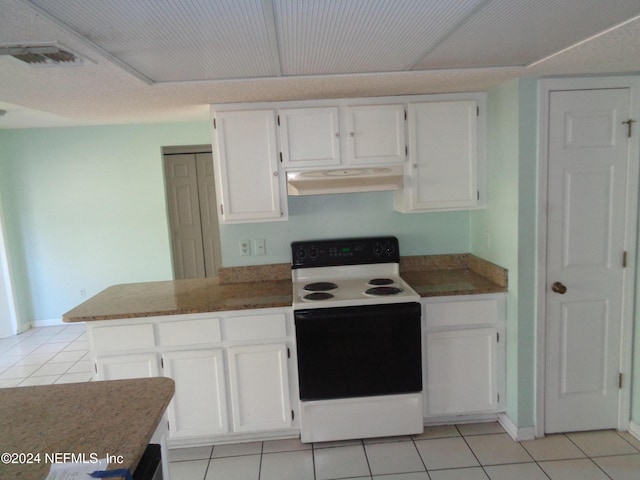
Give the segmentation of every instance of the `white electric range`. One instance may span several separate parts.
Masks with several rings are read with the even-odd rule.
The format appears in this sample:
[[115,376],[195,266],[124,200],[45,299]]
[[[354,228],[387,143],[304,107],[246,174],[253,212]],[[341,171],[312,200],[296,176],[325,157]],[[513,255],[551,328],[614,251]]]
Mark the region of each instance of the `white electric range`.
[[399,246],[396,237],[374,237],[296,242],[292,243],[293,304],[296,333],[300,395],[302,442],[312,442],[421,433],[423,429],[422,396],[421,310],[418,295],[399,275]]

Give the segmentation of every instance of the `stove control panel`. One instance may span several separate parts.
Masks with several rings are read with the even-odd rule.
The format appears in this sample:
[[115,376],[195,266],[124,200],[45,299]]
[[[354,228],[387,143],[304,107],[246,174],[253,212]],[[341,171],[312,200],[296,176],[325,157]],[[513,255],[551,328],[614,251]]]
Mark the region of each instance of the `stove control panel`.
[[292,252],[292,268],[304,268],[330,266],[371,264],[382,263],[399,263],[400,256],[397,237],[379,237],[357,238],[293,242],[291,246]]

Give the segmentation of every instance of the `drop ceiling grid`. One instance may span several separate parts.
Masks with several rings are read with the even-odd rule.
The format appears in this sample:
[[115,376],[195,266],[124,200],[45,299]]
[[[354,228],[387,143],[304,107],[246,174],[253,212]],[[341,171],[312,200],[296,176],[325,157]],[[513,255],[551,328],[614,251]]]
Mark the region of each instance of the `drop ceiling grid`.
[[377,1],[303,2],[276,0],[274,6],[283,74],[288,75],[298,75],[385,71],[403,71],[413,66],[429,48],[434,45],[484,0],[473,0],[462,2],[413,0],[402,2]]
[[478,11],[469,21],[426,56],[415,69],[491,67],[527,65],[572,45],[627,18],[640,12],[640,2],[636,0],[619,0],[603,2],[599,0],[583,0],[579,2],[572,0],[491,0],[486,6]]
[[96,0],[57,0],[53,2],[35,0],[34,3],[90,40],[154,81],[180,81],[269,76],[275,75],[278,70],[272,59],[263,3],[259,0],[237,2],[233,0],[169,0],[161,3],[156,0],[138,0],[126,4]]

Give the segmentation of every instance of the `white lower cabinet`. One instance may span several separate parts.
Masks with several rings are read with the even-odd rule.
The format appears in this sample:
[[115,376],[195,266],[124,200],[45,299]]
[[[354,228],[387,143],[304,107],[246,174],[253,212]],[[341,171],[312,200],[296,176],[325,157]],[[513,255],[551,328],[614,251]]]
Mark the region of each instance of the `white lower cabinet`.
[[207,349],[203,350],[168,352],[163,354],[163,361],[164,375],[175,380],[175,393],[168,410],[170,439],[215,435],[229,433],[227,410],[226,387],[224,360],[224,353],[222,349]]
[[230,393],[233,427],[235,432],[259,431],[290,428],[292,423],[287,367],[287,346],[283,344],[273,344],[229,348],[229,375]]
[[431,332],[427,334],[426,351],[427,349],[428,380],[426,394],[427,415],[443,415],[498,411],[499,397],[497,376],[498,372],[498,331],[492,328],[467,330]]
[[424,379],[424,410],[425,418],[496,413],[504,410],[505,360],[505,294],[449,297],[437,297],[423,300],[423,321],[425,327],[423,341]]
[[[92,322],[87,327],[92,359],[96,366],[97,380],[107,380],[159,376],[163,375],[175,380],[175,394],[168,408],[169,430],[169,443],[175,446],[200,444],[215,441],[235,441],[293,435],[298,424],[292,420],[293,410],[291,398],[297,398],[297,389],[291,380],[296,374],[296,365],[291,308],[268,309],[145,318],[143,332],[140,327],[141,319]],[[123,349],[118,342],[112,342],[115,336],[125,338],[134,334],[145,340],[126,343],[132,350]]]

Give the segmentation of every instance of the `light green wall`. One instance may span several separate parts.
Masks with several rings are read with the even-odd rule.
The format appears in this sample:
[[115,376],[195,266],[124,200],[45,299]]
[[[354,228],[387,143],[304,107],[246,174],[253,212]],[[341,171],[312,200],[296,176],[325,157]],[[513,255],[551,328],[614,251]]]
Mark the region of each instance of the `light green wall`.
[[508,269],[509,290],[507,297],[507,396],[506,403],[508,416],[516,423],[518,419],[518,294],[518,151],[519,147],[518,126],[518,109],[519,81],[513,81],[488,93],[487,166],[488,204],[487,209],[471,213],[470,224],[471,239],[470,248],[472,253]]
[[[79,291],[85,290],[87,298],[113,284],[172,279],[172,272],[161,154],[161,146],[204,144],[211,143],[208,122],[192,123],[19,130],[0,130],[0,187],[5,209],[10,259],[14,273],[20,313],[25,322],[59,319],[62,314],[84,300]],[[289,242],[301,239],[384,234],[399,236],[403,255],[467,252],[469,248],[469,213],[457,212],[406,215],[393,211],[393,196],[390,192],[290,198],[289,221],[220,226],[223,266],[290,262]],[[239,257],[238,240],[266,239],[266,256]]]
[[63,313],[84,300],[79,291],[84,290],[88,298],[112,284],[171,279],[172,273],[164,191],[161,146],[211,143],[207,122],[170,124],[16,130],[0,130],[0,167],[10,258],[14,272],[20,312],[24,321],[59,319]]
[[[469,231],[468,212],[455,212],[420,214],[404,214],[393,211],[393,192],[375,192],[350,194],[289,197],[289,219],[285,222],[272,222],[236,225],[224,225],[220,227],[224,266],[279,263],[291,263],[290,242],[298,240],[383,235],[394,235],[398,237],[402,255],[415,255],[468,252]],[[265,238],[267,256],[239,256],[239,241],[243,239],[253,240],[259,238]]]
[[518,162],[519,168],[518,215],[518,338],[518,427],[535,426],[536,364],[537,273],[538,230],[538,194],[538,154],[537,150],[538,140],[538,82],[534,79],[520,79],[518,124],[520,141]]
[[535,417],[535,304],[536,182],[537,175],[536,154],[537,106],[536,80],[529,79],[512,81],[489,92],[488,97],[488,132],[487,145],[488,209],[471,212],[470,221],[470,252],[509,269],[509,288],[507,300],[507,414],[518,427],[533,426]]

